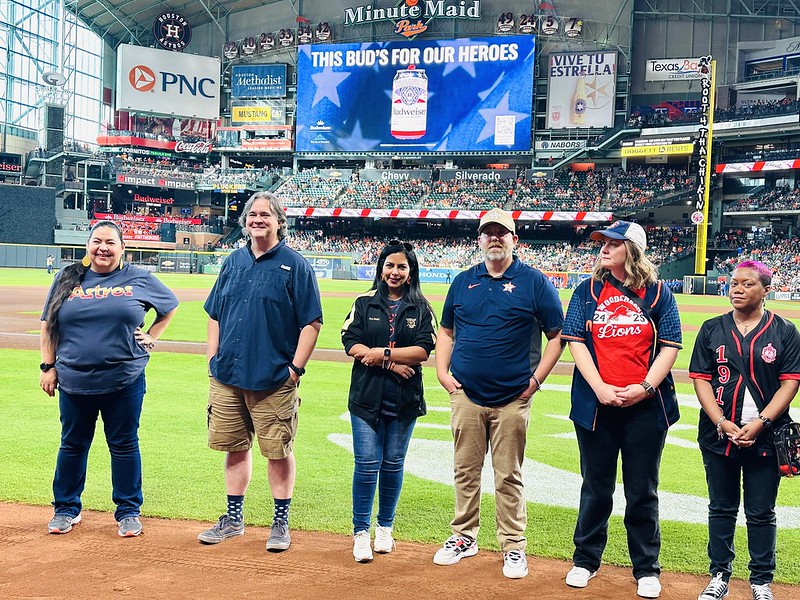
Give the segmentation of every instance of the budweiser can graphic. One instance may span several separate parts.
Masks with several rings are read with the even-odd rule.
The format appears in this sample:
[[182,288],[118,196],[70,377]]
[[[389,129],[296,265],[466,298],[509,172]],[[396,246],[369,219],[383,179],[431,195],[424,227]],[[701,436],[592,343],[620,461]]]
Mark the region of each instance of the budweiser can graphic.
[[397,71],[393,80],[391,118],[391,135],[398,139],[417,139],[423,137],[426,132],[427,115],[428,81],[424,69],[416,69],[414,65],[409,65],[408,69],[402,69]]

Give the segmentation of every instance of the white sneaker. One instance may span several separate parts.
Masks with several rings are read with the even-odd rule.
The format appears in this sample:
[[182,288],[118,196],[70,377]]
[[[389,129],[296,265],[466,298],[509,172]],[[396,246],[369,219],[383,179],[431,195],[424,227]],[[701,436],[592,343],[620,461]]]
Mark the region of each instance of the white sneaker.
[[637,593],[641,597],[654,599],[659,597],[661,592],[661,585],[658,577],[652,576],[647,576],[639,579]]
[[370,536],[369,531],[363,530],[358,532],[354,535],[353,554],[356,562],[363,563],[371,562],[373,559]]
[[590,571],[584,567],[573,566],[566,576],[566,584],[571,587],[580,588],[584,588],[588,585],[588,581],[592,578],[596,576],[596,571]]
[[526,557],[524,552],[520,550],[513,550],[503,553],[504,564],[503,567],[503,575],[509,578],[516,579],[525,578],[528,574],[528,566]]
[[435,554],[433,560],[434,564],[441,565],[452,565],[457,563],[463,558],[474,556],[478,553],[478,546],[476,541],[466,536],[452,535]]
[[395,547],[395,542],[392,536],[392,527],[388,527],[376,526],[375,533],[375,537],[373,545],[374,551],[382,554],[391,552]]

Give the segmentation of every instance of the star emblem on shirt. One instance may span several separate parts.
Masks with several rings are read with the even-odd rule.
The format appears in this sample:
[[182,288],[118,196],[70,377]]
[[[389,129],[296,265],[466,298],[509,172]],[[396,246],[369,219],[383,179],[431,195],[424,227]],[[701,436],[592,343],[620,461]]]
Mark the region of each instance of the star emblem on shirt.
[[516,287],[513,283],[509,282],[510,283],[503,284],[503,291],[511,293]]

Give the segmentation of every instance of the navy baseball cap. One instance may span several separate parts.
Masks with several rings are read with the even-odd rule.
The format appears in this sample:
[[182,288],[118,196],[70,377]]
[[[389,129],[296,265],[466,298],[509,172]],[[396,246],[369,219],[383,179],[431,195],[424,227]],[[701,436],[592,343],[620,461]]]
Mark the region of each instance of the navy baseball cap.
[[602,230],[598,230],[591,233],[590,238],[596,241],[600,241],[604,238],[623,240],[627,240],[633,242],[643,251],[646,249],[647,245],[646,233],[642,227],[634,222],[620,221],[613,222],[608,228]]

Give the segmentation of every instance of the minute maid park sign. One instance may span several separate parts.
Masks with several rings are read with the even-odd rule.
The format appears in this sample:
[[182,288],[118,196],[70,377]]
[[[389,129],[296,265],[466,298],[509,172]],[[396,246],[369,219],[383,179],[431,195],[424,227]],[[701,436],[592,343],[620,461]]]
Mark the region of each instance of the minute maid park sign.
[[461,0],[456,2],[443,0],[399,0],[394,6],[386,8],[378,8],[371,4],[344,9],[344,26],[367,24],[385,21],[394,23],[396,33],[410,39],[427,30],[430,21],[438,17],[457,19],[481,19],[481,13],[480,0]]

